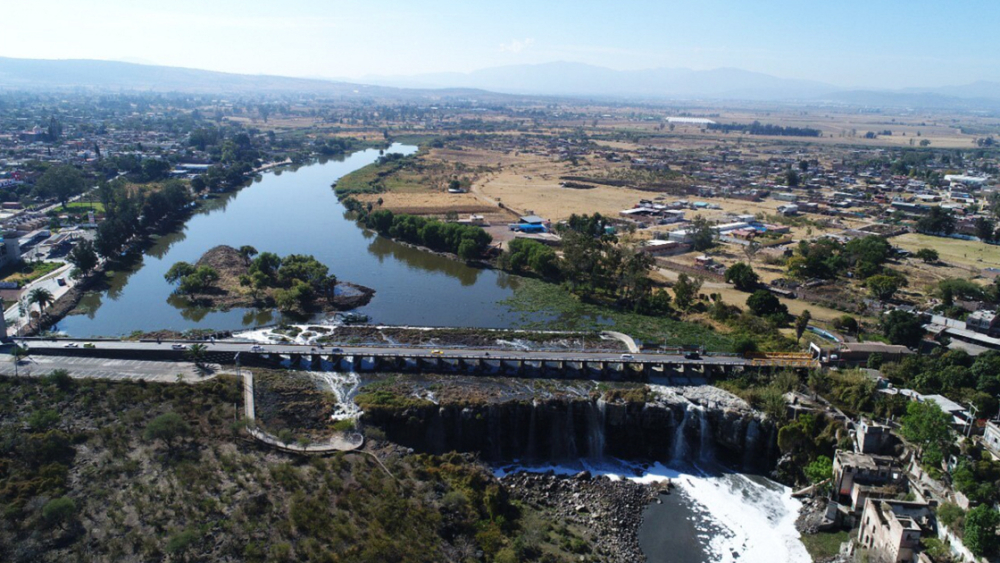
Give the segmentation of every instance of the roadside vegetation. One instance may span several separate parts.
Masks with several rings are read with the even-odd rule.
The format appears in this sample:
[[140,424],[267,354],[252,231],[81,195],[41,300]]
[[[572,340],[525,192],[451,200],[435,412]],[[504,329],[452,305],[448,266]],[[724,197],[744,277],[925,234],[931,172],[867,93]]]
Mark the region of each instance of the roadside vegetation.
[[0,500],[3,504],[0,558],[10,562],[85,560],[139,560],[280,562],[285,561],[432,562],[480,557],[487,561],[567,561],[559,540],[531,532],[537,522],[548,518],[508,499],[505,489],[489,472],[464,455],[410,455],[385,444],[383,468],[368,455],[356,453],[302,459],[262,449],[246,438],[234,406],[241,401],[242,386],[236,379],[223,376],[195,385],[73,380],[64,371],[36,380],[0,378]]

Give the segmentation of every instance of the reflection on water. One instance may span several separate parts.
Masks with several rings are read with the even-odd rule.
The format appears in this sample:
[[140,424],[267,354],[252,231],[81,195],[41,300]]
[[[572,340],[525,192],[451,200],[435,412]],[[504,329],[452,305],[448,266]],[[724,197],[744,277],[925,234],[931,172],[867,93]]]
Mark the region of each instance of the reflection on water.
[[480,269],[474,268],[454,260],[427,260],[426,257],[434,255],[407,245],[400,244],[380,236],[375,236],[372,232],[373,238],[368,247],[369,252],[381,262],[390,257],[395,260],[403,262],[412,268],[430,272],[443,272],[458,279],[462,286],[470,286],[475,284],[479,276]]
[[[313,254],[339,278],[377,290],[370,304],[359,310],[378,323],[445,326],[510,327],[522,320],[500,303],[511,296],[517,278],[496,271],[472,268],[453,260],[389,241],[363,229],[348,217],[329,185],[343,175],[376,160],[380,151],[367,150],[321,163],[262,174],[243,190],[202,201],[202,205],[178,232],[157,237],[150,250],[109,277],[106,291],[87,295],[81,302],[79,314],[68,317],[59,326],[69,334],[80,336],[126,334],[136,330],[207,328],[227,330],[282,321],[278,313],[248,309],[213,311],[172,294],[174,288],[162,278],[175,261],[196,262],[204,252],[219,244],[234,246],[251,245],[263,252]],[[411,154],[417,147],[394,145],[391,151]]]

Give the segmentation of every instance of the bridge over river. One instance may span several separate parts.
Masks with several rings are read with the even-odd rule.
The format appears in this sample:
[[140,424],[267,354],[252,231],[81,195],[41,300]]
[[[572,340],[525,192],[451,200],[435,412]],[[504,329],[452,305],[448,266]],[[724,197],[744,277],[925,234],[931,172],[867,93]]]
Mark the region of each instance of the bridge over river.
[[541,351],[483,349],[460,347],[356,346],[313,346],[297,344],[260,344],[239,342],[171,341],[123,341],[119,340],[19,338],[31,354],[116,359],[175,361],[190,359],[187,347],[196,344],[205,345],[204,362],[225,365],[296,367],[314,370],[341,371],[431,372],[542,377],[587,378],[623,380],[644,380],[654,376],[683,376],[722,377],[739,370],[785,368],[807,369],[819,365],[809,354],[759,354],[751,356],[713,353],[690,356],[680,350],[672,351],[621,353],[579,350]]

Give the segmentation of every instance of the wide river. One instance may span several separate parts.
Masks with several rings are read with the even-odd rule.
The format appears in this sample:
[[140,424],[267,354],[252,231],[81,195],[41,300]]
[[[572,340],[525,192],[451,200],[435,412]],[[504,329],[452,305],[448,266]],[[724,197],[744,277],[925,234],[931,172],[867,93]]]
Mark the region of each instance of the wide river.
[[[311,254],[330,267],[330,271],[341,279],[376,289],[373,301],[358,311],[368,314],[375,323],[423,326],[510,327],[521,317],[500,303],[512,295],[515,278],[494,270],[472,268],[458,262],[396,243],[364,230],[346,216],[330,184],[348,173],[374,162],[381,154],[375,148],[354,153],[342,159],[264,174],[250,186],[204,204],[180,231],[160,238],[131,270],[119,272],[111,279],[110,290],[86,295],[78,307],[87,313],[68,316],[57,325],[60,331],[79,337],[123,335],[138,330],[209,328],[219,330],[233,330],[278,322],[282,319],[274,312],[240,309],[221,312],[191,306],[173,295],[173,288],[162,275],[177,261],[196,262],[208,249],[221,244],[233,246],[251,245],[263,252]],[[417,147],[395,144],[386,152],[413,153]]]

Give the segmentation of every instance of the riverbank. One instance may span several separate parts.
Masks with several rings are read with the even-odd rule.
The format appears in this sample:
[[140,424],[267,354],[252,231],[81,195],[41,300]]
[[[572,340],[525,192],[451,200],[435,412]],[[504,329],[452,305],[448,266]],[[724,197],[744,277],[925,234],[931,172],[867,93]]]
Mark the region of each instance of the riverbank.
[[77,280],[67,292],[58,298],[46,309],[44,317],[37,318],[25,325],[21,332],[22,336],[35,336],[48,330],[70,315],[85,313],[77,309],[84,296],[95,291],[106,291],[111,287],[108,280],[116,271],[130,269],[131,265],[142,259],[146,252],[155,245],[157,238],[177,231],[195,214],[197,204],[176,216],[151,226],[146,232],[139,235],[129,244],[127,252],[116,258],[100,261],[94,269],[81,279]]

